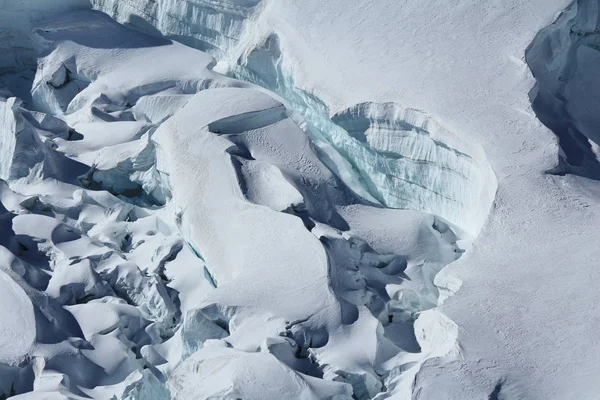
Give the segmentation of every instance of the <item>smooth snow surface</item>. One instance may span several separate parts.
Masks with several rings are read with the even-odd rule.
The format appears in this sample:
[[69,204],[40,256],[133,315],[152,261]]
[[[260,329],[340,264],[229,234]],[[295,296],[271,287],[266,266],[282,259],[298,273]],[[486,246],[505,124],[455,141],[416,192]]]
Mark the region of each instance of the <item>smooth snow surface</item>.
[[31,399],[432,399],[595,399],[598,392],[598,315],[596,227],[600,224],[598,164],[598,0],[501,0],[404,1],[177,0],[0,1],[0,267],[0,297],[6,309],[0,312],[0,398]]

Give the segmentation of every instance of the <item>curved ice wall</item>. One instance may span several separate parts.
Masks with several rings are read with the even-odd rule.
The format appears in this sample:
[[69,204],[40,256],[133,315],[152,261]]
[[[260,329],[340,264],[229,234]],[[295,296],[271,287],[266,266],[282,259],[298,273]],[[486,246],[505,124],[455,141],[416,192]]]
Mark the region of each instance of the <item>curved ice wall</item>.
[[91,0],[95,7],[122,22],[144,31],[160,33],[191,46],[210,53],[218,59],[229,61],[232,76],[262,86],[280,95],[291,109],[300,114],[299,122],[312,139],[322,160],[354,191],[367,200],[390,207],[412,209],[435,214],[445,219],[466,236],[475,236],[483,224],[493,201],[497,185],[495,176],[481,149],[464,141],[458,136],[446,129],[425,113],[395,104],[359,104],[332,116],[327,105],[317,97],[295,85],[293,72],[283,67],[285,52],[277,33],[268,34],[257,44],[253,14],[260,13],[260,0],[226,0],[222,1],[202,0],[186,1],[164,0],[160,1],[136,0]]
[[355,162],[371,192],[381,202],[390,207],[412,209],[429,212],[442,217],[474,235],[485,219],[495,193],[495,177],[480,148],[468,145],[455,135],[441,126],[422,111],[402,107],[393,103],[378,104],[364,103],[348,109],[333,116],[332,121],[345,130],[341,138],[333,138],[333,145]]

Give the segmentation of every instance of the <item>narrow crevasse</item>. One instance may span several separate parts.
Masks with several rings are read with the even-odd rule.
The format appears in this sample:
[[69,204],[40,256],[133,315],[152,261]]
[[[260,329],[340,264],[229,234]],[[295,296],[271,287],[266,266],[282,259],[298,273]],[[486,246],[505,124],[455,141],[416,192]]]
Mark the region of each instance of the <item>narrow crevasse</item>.
[[558,139],[560,148],[557,167],[548,172],[559,174],[571,173],[595,179],[600,179],[600,164],[598,160],[600,137],[600,115],[598,111],[600,105],[596,100],[600,91],[600,3],[596,0],[576,0],[550,25],[539,32],[526,51],[526,60],[537,82],[530,94],[533,109],[540,121],[555,133]]

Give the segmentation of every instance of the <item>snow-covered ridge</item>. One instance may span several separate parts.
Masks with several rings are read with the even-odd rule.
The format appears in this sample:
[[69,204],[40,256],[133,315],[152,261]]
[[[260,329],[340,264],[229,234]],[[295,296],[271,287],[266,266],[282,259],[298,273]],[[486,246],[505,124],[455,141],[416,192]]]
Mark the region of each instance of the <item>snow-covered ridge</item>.
[[[389,207],[414,209],[435,214],[445,219],[467,236],[475,237],[486,219],[496,191],[496,178],[482,150],[476,145],[471,145],[443,127],[424,112],[417,111],[406,117],[401,116],[407,108],[397,104],[377,105],[359,105],[332,116],[328,105],[322,100],[295,85],[293,68],[286,64],[285,50],[277,33],[270,31],[269,24],[261,19],[264,5],[257,2],[180,2],[162,1],[149,3],[145,1],[106,2],[98,0],[93,2],[95,7],[113,16],[119,21],[147,31],[149,23],[167,36],[209,53],[221,61],[218,70],[266,88],[282,97],[288,107],[300,114],[298,119],[319,149],[320,157],[354,192],[371,201],[380,203]],[[359,110],[367,110],[373,115],[361,116],[373,122],[368,130],[380,138],[383,126],[395,126],[385,134],[404,146],[385,149],[373,147],[371,142],[357,139],[344,128],[351,128],[351,123],[343,121],[345,114],[349,118]],[[410,120],[414,117],[418,120],[413,125]],[[391,108],[399,111],[390,113]]]
[[539,119],[557,135],[561,149],[558,165],[552,172],[559,173],[573,173],[596,179],[600,178],[600,169],[597,147],[600,143],[600,119],[598,97],[600,90],[600,73],[598,67],[600,63],[600,3],[596,0],[576,0],[561,14],[554,23],[539,32],[526,52],[526,60],[538,83],[530,95],[533,107]]

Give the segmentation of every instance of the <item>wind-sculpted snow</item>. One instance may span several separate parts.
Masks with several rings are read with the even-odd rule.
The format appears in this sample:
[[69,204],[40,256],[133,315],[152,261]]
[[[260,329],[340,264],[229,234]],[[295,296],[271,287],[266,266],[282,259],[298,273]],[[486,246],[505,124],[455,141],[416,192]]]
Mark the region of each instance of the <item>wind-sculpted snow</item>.
[[[393,240],[393,224],[371,230],[372,240],[362,240],[364,223],[384,210],[367,205],[352,204],[358,200],[317,160],[303,131],[288,118],[277,121],[268,118],[282,106],[265,94],[252,89],[208,89],[197,95],[154,133],[159,173],[168,176],[182,234],[202,254],[218,287],[199,304],[206,314],[230,327],[230,336],[223,339],[231,345],[249,351],[259,349],[265,337],[282,335],[288,338],[278,358],[293,360],[303,354],[313,360],[309,371],[317,369],[325,379],[350,383],[357,398],[372,398],[384,389],[380,376],[391,374],[389,384],[406,386],[422,358],[412,325],[418,312],[435,307],[438,297],[432,280],[441,267],[457,258],[456,239],[440,221],[396,210],[388,210],[387,220],[399,219],[398,237],[405,235],[429,243],[427,254]],[[279,178],[250,182],[244,172],[252,169],[279,170]],[[258,203],[275,192],[279,201],[289,198],[289,203],[274,207],[271,200]],[[252,321],[266,315],[271,322],[267,327],[256,327]],[[255,184],[261,184],[263,196],[247,197]],[[163,346],[159,351],[164,359],[171,359],[173,349]],[[413,370],[401,377],[390,373],[398,368],[409,369]],[[358,340],[370,344],[360,349],[348,346]],[[231,370],[232,379],[248,379]],[[186,392],[178,378],[177,391]],[[195,179],[196,186],[190,187],[184,183]],[[272,121],[264,127],[256,121]]]
[[[31,42],[39,53],[31,97],[25,104],[4,89],[0,129],[2,157],[0,258],[4,267],[0,281],[8,301],[18,306],[23,322],[2,319],[2,339],[16,344],[0,352],[2,392],[28,393],[20,398],[202,398],[235,396],[246,399],[295,398],[367,399],[410,394],[411,383],[425,359],[454,351],[453,324],[436,313],[440,282],[434,282],[437,272],[461,255],[457,236],[442,219],[420,212],[386,208],[357,194],[378,193],[328,145],[315,143],[300,115],[263,89],[213,72],[211,56],[162,38],[148,36],[123,27],[96,11],[71,13],[38,25],[32,32]],[[327,115],[318,117],[373,154],[386,151],[377,114],[395,122],[391,125],[409,135],[425,135],[432,145],[422,155],[451,154],[441,161],[463,166],[449,158],[462,156],[437,142],[438,128],[422,114],[401,114],[371,104],[335,117],[336,126]],[[354,175],[347,187],[340,168]],[[360,142],[347,134],[376,139]],[[407,130],[401,121],[411,121],[414,129]],[[327,152],[338,160],[328,164]],[[465,155],[467,172],[471,157]]]
[[600,91],[600,21],[600,3],[596,0],[577,0],[557,18],[553,24],[540,31],[526,52],[527,62],[537,80],[536,86],[530,94],[534,111],[540,120],[557,135],[561,149],[558,166],[550,172],[559,173],[573,173],[600,180],[600,165],[597,158],[600,135],[598,129],[600,122],[598,95]]
[[[561,107],[542,107],[534,101],[533,109],[545,123],[555,116],[582,131],[579,112],[595,105],[587,91],[575,90],[582,96],[565,93],[553,86],[565,77],[570,85],[583,79],[569,74],[571,68],[583,72],[592,50],[580,45],[563,18],[551,30],[562,25],[558,40],[538,40],[522,59],[535,34],[556,19],[570,0],[347,1],[347,0],[264,1],[231,24],[226,23],[232,2],[208,3],[163,0],[106,3],[106,12],[160,37],[160,23],[172,17],[168,35],[196,35],[186,43],[205,49],[218,57],[214,69],[272,89],[271,101],[259,100],[258,88],[212,74],[212,84],[171,95],[166,86],[149,86],[134,103],[111,96],[90,106],[84,100],[76,106],[97,122],[97,130],[82,126],[70,137],[91,139],[103,126],[123,137],[148,134],[126,154],[116,151],[111,144],[94,172],[83,179],[88,194],[109,190],[156,218],[157,226],[145,228],[168,234],[169,239],[155,251],[143,248],[133,263],[174,291],[175,324],[168,324],[171,307],[142,315],[162,327],[158,335],[153,329],[138,352],[148,367],[146,376],[136,370],[123,380],[133,396],[162,388],[161,396],[200,396],[225,393],[244,398],[254,393],[249,381],[266,382],[240,369],[221,367],[213,387],[206,371],[215,366],[212,354],[232,365],[258,358],[294,394],[305,390],[310,375],[328,387],[319,389],[322,398],[333,392],[333,381],[357,398],[463,399],[596,399],[598,292],[591,282],[597,281],[597,248],[587,244],[597,238],[600,216],[597,181],[542,173],[554,166],[558,146],[550,131],[536,119],[527,94],[536,82],[524,61],[530,62],[546,100],[569,98],[568,116]],[[393,192],[367,183],[380,180],[369,172],[382,164],[361,165],[361,152],[375,154],[392,147],[383,140],[390,129],[393,136],[419,140],[410,146],[453,158],[447,147],[478,161],[441,170],[438,165],[421,165],[427,173],[407,185],[427,181],[428,176],[452,177],[444,194],[455,199],[460,178],[456,172],[473,167],[470,177],[487,170],[480,164],[479,144],[498,173],[499,188],[490,220],[466,255],[440,273],[435,273],[460,254],[451,225],[478,231],[482,222],[475,219],[485,207],[467,210],[459,221],[374,205],[382,194]],[[279,227],[287,216],[291,229],[276,234],[254,230],[250,234],[283,237],[296,234],[318,254],[302,255],[304,261],[326,253],[327,273],[319,273],[312,285],[297,282],[289,296],[282,294],[291,284],[279,282],[272,288],[271,271],[285,270],[262,254],[280,250],[274,243],[260,244],[255,250],[231,241],[227,235],[237,238],[232,222],[274,216]],[[186,195],[196,180],[207,188],[221,187],[222,182],[208,181],[176,158],[192,158],[192,150],[212,159],[223,169],[207,175],[233,183],[223,193],[206,193],[206,208],[222,202],[228,211],[233,203],[245,212],[204,216],[197,225],[191,219],[194,207],[176,207],[176,203],[194,204]],[[308,136],[318,158],[338,178],[330,184],[273,156],[282,148],[274,136],[259,133],[279,131],[272,124],[299,137],[294,121]],[[69,73],[56,67],[46,79],[66,95],[58,96],[65,118],[71,118],[69,91],[110,92],[117,74],[89,91],[98,75]],[[216,106],[206,107],[215,116],[184,105],[207,100],[193,91],[233,86],[247,89],[245,97],[262,104],[257,110],[240,105],[233,96],[220,98],[227,112],[213,112]],[[86,226],[93,237],[126,255],[141,239],[149,243],[150,234],[130,240],[114,221],[105,230],[96,218]],[[27,362],[12,369],[11,378],[20,393],[23,382],[56,391],[48,379],[29,378],[35,369]],[[596,2],[580,3],[564,15],[595,25]],[[161,155],[155,144],[178,135],[210,148],[185,148],[184,143],[166,143],[181,150]],[[300,294],[333,306],[315,313],[302,298],[297,309],[289,304]],[[105,53],[93,61],[103,71],[103,60],[126,59],[138,48]],[[23,80],[0,79],[28,107]],[[127,73],[135,87],[160,54]],[[230,248],[217,253],[207,234],[199,231],[207,224]],[[102,293],[92,273],[89,287],[77,278],[72,293]],[[565,70],[563,57],[546,57],[556,49],[579,48]],[[140,171],[148,177],[135,177],[135,165],[152,165],[153,154],[162,169]],[[404,111],[415,108],[427,115],[427,129]],[[71,71],[85,63],[81,52],[73,65],[68,56],[63,59]],[[165,59],[187,61],[173,45]],[[486,192],[479,183],[467,189],[475,198]],[[42,289],[44,279],[33,280],[32,268],[24,270],[29,280]],[[186,123],[185,113],[196,113],[202,124]],[[26,184],[12,189],[30,193],[43,192]],[[248,256],[243,261],[223,252],[237,252],[237,246]],[[287,321],[287,314],[309,315],[308,319]],[[592,39],[596,29],[573,29]],[[337,113],[350,132],[330,120]],[[104,171],[119,171],[120,180],[103,176]],[[471,151],[449,139],[459,135]],[[248,272],[244,268],[256,260],[266,261]],[[112,150],[124,157],[110,165]],[[444,211],[443,203],[419,204]],[[226,255],[241,265],[222,265]],[[564,70],[545,79],[543,71]],[[126,282],[133,280],[125,273],[114,274]],[[260,278],[251,282],[242,279],[249,273]],[[428,139],[443,131],[435,146]],[[94,161],[77,158],[88,169]],[[489,179],[487,190],[494,191],[495,180]],[[463,283],[459,295],[447,297]],[[302,229],[319,239],[316,245]],[[75,145],[68,157],[78,157]],[[138,154],[140,163],[127,162]],[[248,306],[268,304],[265,310]],[[594,80],[583,87],[592,91]],[[202,377],[199,388],[192,378]]]

